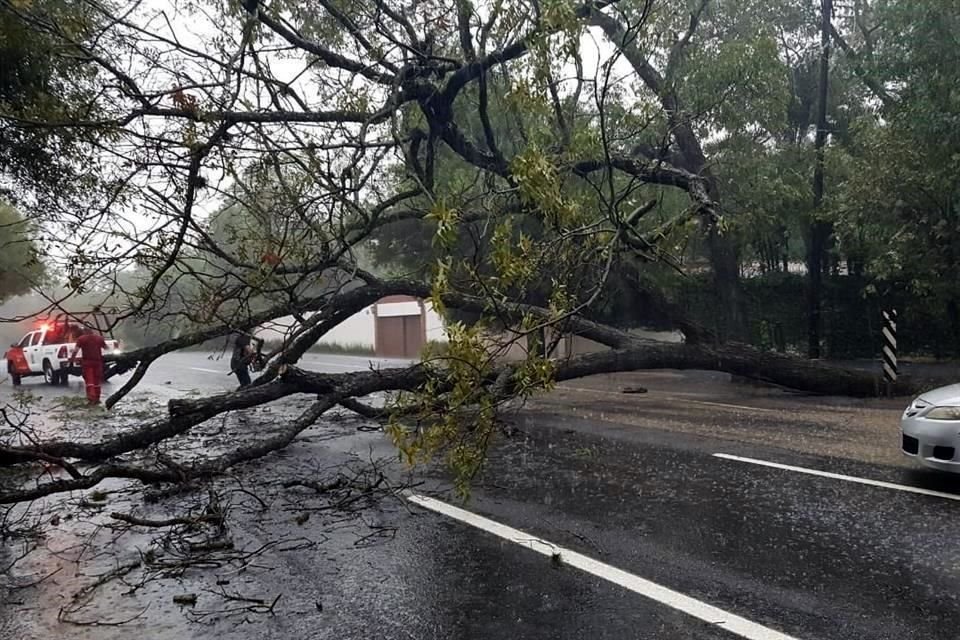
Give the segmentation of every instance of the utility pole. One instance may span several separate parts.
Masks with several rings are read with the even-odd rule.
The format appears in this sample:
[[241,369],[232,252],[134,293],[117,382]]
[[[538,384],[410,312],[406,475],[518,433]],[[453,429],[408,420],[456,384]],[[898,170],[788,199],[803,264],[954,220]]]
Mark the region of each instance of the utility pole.
[[817,126],[815,142],[815,163],[813,181],[813,213],[814,219],[811,224],[807,252],[808,284],[808,358],[821,358],[822,299],[823,265],[832,228],[832,224],[817,219],[824,197],[824,164],[825,148],[828,136],[827,103],[829,92],[829,67],[831,46],[832,0],[821,0],[821,42],[817,110]]

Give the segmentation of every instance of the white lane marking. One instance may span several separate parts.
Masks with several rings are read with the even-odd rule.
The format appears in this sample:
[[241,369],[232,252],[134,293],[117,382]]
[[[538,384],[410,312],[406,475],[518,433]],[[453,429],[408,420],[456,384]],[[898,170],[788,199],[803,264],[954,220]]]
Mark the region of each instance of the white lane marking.
[[812,469],[771,462],[721,453],[714,453],[713,456],[718,458],[805,474],[895,490],[960,501],[960,495],[882,481],[868,479]]
[[670,397],[668,399],[708,406],[720,407],[751,411],[775,413],[782,413],[781,409],[774,409],[741,405],[704,401],[693,400]]
[[420,506],[492,534],[546,556],[553,557],[559,554],[559,559],[563,564],[572,566],[715,626],[719,627],[748,640],[798,640],[793,637],[761,625],[635,575],[532,535],[438,500],[417,494],[407,495],[408,500]]
[[[339,369],[346,371],[370,371],[371,362],[374,364],[374,370],[382,367],[376,361],[358,363],[353,365],[342,364],[320,360],[311,359],[310,366],[315,366]],[[212,373],[228,373],[224,370],[215,370],[191,366],[186,368],[196,371]]]
[[347,371],[363,371],[378,370],[386,368],[401,367],[411,366],[411,363],[405,362],[401,362],[394,364],[373,360],[352,365],[338,363],[315,359],[311,359],[310,364],[311,367],[326,367],[340,369]]
[[621,392],[617,392],[595,389],[577,387],[561,384],[555,388],[559,390],[568,390],[580,392],[595,393],[625,397],[633,395],[648,396],[660,400],[668,400],[700,405],[720,407],[751,411],[777,413],[781,413],[781,410],[768,408],[705,401],[683,398],[671,395],[665,396],[659,395],[654,392],[651,394],[628,394]]
[[369,364],[361,365],[350,365],[340,364],[322,361],[315,361],[310,363],[313,366],[341,369],[347,371],[365,371],[370,369]]

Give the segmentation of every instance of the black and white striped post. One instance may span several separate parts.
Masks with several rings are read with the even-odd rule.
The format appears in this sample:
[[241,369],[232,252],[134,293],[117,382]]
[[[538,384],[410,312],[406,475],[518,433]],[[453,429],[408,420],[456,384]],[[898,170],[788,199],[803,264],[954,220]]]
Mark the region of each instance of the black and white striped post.
[[883,358],[883,368],[884,378],[887,383],[889,389],[891,385],[896,383],[898,373],[897,360],[897,340],[896,336],[897,328],[897,312],[894,308],[889,311],[883,311],[883,326],[882,331],[884,342],[882,350]]

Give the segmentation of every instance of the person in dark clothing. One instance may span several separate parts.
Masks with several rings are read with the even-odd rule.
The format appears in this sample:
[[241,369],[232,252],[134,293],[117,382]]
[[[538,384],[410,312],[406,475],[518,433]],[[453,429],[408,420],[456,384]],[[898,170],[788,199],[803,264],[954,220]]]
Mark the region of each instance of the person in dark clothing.
[[81,364],[82,376],[84,380],[88,402],[92,405],[98,405],[100,401],[101,387],[103,382],[104,368],[103,349],[107,348],[105,341],[101,335],[87,328],[76,340],[75,347],[69,359],[69,366],[72,367],[78,352],[81,352]]
[[242,334],[236,337],[233,351],[231,359],[231,370],[237,377],[241,388],[245,387],[251,384],[251,379],[249,369],[252,362],[255,356],[250,344],[250,337],[245,334]]

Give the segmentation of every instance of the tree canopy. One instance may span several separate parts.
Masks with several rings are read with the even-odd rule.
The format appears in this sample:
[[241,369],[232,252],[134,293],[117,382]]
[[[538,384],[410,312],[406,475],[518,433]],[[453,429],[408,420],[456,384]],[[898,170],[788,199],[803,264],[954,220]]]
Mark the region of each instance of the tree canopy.
[[37,229],[12,206],[0,200],[0,302],[29,291],[44,284],[45,270],[39,246]]

